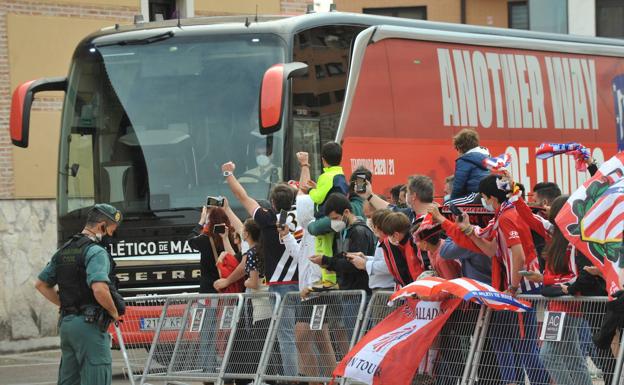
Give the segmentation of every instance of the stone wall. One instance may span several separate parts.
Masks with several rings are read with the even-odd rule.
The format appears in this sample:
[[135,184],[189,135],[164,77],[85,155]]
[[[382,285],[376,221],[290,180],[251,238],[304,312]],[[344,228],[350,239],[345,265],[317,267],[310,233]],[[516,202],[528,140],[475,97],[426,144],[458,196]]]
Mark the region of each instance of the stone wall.
[[0,340],[22,340],[56,335],[58,310],[38,293],[33,286],[38,274],[48,261],[56,249],[56,200],[0,200],[0,278],[2,282],[2,290],[0,290]]

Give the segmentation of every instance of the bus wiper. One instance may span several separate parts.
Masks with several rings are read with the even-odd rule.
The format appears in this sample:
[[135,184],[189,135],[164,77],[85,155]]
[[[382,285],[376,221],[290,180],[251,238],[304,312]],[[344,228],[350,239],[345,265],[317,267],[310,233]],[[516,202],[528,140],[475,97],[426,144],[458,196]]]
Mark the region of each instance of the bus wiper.
[[166,212],[170,212],[185,211],[189,211],[191,210],[196,211],[200,211],[203,209],[200,207],[177,207],[175,208],[161,209],[153,210],[149,211],[153,213]]
[[144,38],[139,39],[135,39],[123,40],[109,43],[99,44],[96,45],[97,48],[117,45],[123,46],[128,45],[144,45],[149,44],[160,41],[166,40],[174,36],[174,31],[169,31],[164,33]]

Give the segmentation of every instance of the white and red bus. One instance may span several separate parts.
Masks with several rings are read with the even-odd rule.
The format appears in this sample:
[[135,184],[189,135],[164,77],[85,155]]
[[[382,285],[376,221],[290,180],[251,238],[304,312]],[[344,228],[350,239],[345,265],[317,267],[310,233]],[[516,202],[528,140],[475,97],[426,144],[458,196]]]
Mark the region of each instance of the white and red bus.
[[406,175],[417,173],[428,175],[434,179],[438,193],[442,191],[444,178],[454,173],[454,161],[458,155],[452,145],[452,136],[463,127],[474,127],[479,132],[482,144],[495,156],[507,152],[512,156],[512,173],[528,188],[542,181],[557,182],[565,194],[574,191],[589,175],[585,172],[577,172],[572,156],[555,157],[544,161],[535,158],[536,148],[543,142],[578,142],[590,148],[593,157],[600,163],[624,147],[624,48],[621,41],[596,39],[580,42],[558,41],[559,35],[531,34],[524,36],[494,35],[468,31],[447,31],[379,25],[363,31],[355,41],[344,108],[337,136],[344,143],[347,171],[362,164],[374,170],[376,184],[386,189],[405,180]]

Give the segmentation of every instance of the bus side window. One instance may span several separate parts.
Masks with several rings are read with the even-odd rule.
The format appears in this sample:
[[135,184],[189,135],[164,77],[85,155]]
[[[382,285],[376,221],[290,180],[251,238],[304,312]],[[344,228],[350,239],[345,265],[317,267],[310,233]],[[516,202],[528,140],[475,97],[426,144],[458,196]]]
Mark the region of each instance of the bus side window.
[[292,112],[293,116],[292,141],[298,148],[293,148],[291,152],[291,170],[299,170],[295,154],[299,151],[307,151],[310,155],[311,172],[313,178],[319,175],[322,171],[320,156],[320,146],[324,143],[335,139],[343,104],[350,59],[350,52],[353,40],[363,28],[355,26],[322,26],[303,31],[295,35],[293,45],[293,61],[304,62],[308,64],[309,68],[308,76],[293,79]]

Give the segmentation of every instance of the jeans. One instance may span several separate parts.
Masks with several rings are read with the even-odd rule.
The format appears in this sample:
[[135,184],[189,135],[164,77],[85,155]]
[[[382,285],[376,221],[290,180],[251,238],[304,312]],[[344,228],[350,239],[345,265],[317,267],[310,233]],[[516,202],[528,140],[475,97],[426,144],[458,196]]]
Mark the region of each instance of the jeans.
[[[294,333],[296,316],[295,312],[296,308],[296,304],[289,304],[283,308],[282,321],[277,332],[277,336],[284,373],[283,376],[298,376],[297,350],[295,342],[295,337]],[[284,301],[286,293],[295,291],[299,292],[298,284],[284,284],[282,285],[273,285],[269,286],[269,291],[280,295],[282,301]]]
[[[491,318],[490,331],[491,343],[496,355],[499,367],[501,379],[505,384],[513,383],[520,384],[524,383],[524,369],[532,385],[550,385],[549,377],[540,360],[537,344],[537,327],[535,310],[531,310],[524,313],[516,313],[508,311],[494,311]],[[522,318],[524,337],[520,332],[519,316]]]
[[544,341],[540,353],[540,357],[549,373],[557,385],[592,385],[592,381],[588,371],[585,357],[581,350],[579,339],[579,328],[581,325],[581,319],[567,314],[564,320],[563,333],[560,341]]

